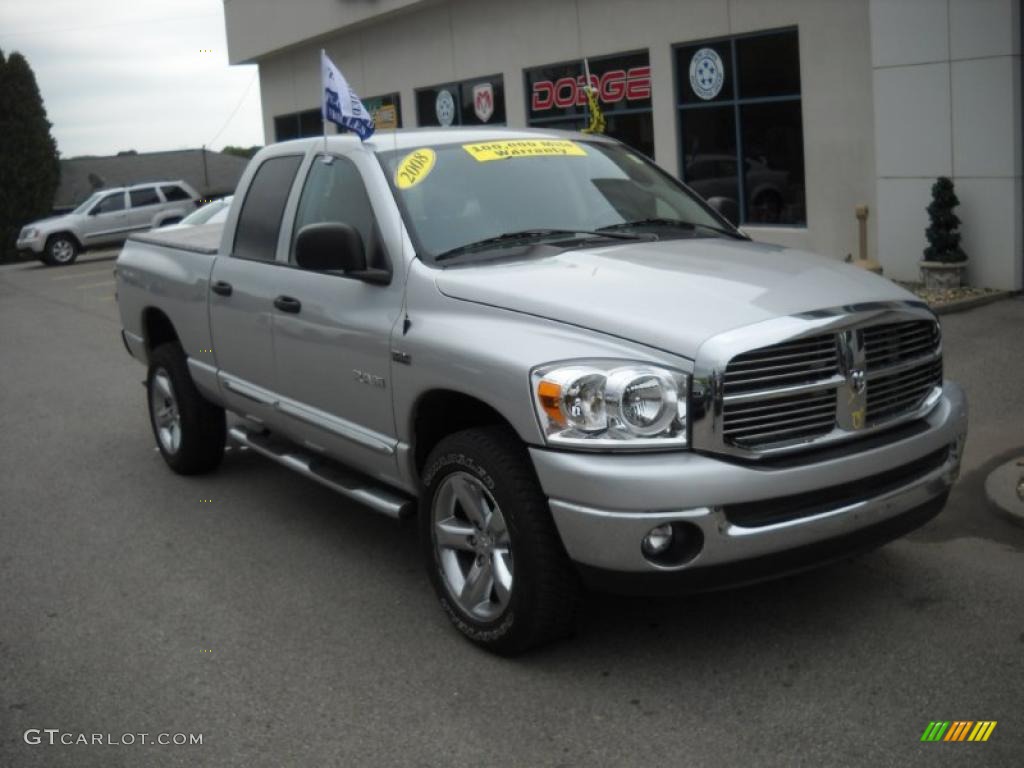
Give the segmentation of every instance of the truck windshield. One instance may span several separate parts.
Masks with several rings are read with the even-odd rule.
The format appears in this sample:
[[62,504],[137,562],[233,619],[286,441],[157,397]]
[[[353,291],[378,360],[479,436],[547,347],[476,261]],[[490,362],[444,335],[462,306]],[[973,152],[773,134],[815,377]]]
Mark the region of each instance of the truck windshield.
[[533,138],[475,141],[378,152],[421,257],[430,260],[459,251],[481,252],[541,240],[548,231],[552,240],[580,233],[640,231],[665,236],[739,235],[682,186],[640,156],[621,145],[575,139]]

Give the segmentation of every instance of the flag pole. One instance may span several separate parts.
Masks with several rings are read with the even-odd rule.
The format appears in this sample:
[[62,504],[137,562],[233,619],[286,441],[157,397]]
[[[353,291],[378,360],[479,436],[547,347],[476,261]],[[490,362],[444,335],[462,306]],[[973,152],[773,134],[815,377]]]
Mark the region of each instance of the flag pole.
[[[585,80],[586,81],[585,88],[585,93],[589,94],[591,90],[591,77],[588,58],[584,56]],[[587,112],[588,124],[590,120],[590,111],[591,111],[589,99],[587,101]]]
[[327,123],[325,115],[324,100],[324,91],[323,78],[324,60],[326,56],[325,49],[321,48],[321,116],[323,133],[324,145],[323,149],[325,156],[327,153]]

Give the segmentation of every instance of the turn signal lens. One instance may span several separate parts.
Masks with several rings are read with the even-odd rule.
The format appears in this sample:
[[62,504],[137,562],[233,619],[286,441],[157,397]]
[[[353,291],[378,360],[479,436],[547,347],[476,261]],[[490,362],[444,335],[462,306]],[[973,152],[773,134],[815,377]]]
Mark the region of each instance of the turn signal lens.
[[558,383],[548,380],[542,380],[537,387],[537,396],[541,407],[552,423],[564,425],[560,404],[561,399],[562,389]]

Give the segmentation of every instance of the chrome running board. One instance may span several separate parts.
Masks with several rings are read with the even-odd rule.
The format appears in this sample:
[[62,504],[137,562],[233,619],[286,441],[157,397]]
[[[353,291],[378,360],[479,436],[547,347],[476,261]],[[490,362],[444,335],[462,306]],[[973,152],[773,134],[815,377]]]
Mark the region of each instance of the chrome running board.
[[304,453],[294,444],[265,433],[261,434],[241,426],[231,426],[227,433],[232,440],[332,489],[338,493],[362,504],[377,512],[396,519],[407,517],[414,512],[414,500],[355,472],[331,460],[315,455]]

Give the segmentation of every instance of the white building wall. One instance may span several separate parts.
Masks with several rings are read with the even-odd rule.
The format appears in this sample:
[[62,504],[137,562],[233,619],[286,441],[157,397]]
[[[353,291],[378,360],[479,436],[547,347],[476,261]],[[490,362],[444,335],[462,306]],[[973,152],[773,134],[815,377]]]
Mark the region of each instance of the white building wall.
[[1024,269],[1024,201],[1022,197],[1021,36],[1020,0],[870,0],[874,100],[879,256],[887,275],[898,279],[917,279],[923,251],[931,186],[939,175],[953,178],[961,204],[963,246],[969,257],[968,280],[975,285],[1020,290]]
[[[747,230],[758,239],[803,248],[838,258],[857,251],[856,205],[865,203],[875,210],[875,191],[868,0],[640,0],[623,4],[620,0],[453,0],[449,2],[413,3],[400,13],[295,46],[279,53],[259,57],[265,135],[274,137],[273,116],[319,107],[318,50],[324,47],[359,93],[368,96],[399,91],[404,126],[416,126],[414,89],[496,72],[503,74],[508,124],[525,125],[524,68],[578,58],[648,48],[652,70],[655,152],[658,163],[671,173],[679,175],[677,120],[672,45],[704,39],[791,26],[799,27],[808,226],[800,228],[751,227]],[[240,33],[232,38],[250,55],[255,45]],[[266,41],[267,32],[250,28],[257,41]],[[281,5],[298,14],[302,6]],[[870,228],[873,251],[874,227]]]

